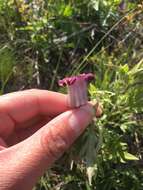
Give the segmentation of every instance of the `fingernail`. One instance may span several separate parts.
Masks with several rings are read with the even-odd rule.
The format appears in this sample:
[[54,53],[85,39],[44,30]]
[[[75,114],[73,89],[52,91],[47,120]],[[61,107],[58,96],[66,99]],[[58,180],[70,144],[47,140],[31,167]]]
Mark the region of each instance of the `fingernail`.
[[83,130],[87,127],[90,122],[91,122],[94,115],[94,111],[92,105],[88,104],[85,105],[75,110],[74,109],[70,117],[69,118],[69,125],[75,132],[77,136],[79,136]]
[[102,117],[103,113],[103,108],[102,104],[96,101],[97,102],[91,101],[90,102],[90,103],[93,107],[94,111],[94,115],[97,119],[98,118]]

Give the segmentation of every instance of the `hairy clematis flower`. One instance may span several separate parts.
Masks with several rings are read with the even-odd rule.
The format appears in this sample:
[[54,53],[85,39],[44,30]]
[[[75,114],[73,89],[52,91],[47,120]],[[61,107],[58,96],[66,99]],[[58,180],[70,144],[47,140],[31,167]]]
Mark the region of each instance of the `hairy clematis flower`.
[[86,104],[88,99],[87,94],[87,83],[91,81],[92,79],[93,81],[94,75],[91,73],[87,73],[89,74],[82,73],[84,74],[81,74],[77,76],[68,77],[63,79],[64,80],[59,80],[59,86],[68,86],[68,99],[70,107],[74,108],[79,107],[82,105]]

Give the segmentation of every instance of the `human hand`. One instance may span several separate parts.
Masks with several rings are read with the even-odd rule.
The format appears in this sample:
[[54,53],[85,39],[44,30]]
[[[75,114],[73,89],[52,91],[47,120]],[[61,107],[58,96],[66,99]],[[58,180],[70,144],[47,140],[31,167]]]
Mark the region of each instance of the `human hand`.
[[61,156],[84,130],[91,121],[93,116],[92,107],[90,104],[88,104],[79,108],[71,110],[70,109],[67,104],[67,96],[59,93],[42,90],[24,90],[26,91],[17,92],[1,96],[0,99],[0,169],[0,190],[31,190],[34,185],[38,179],[51,165],[51,164]]

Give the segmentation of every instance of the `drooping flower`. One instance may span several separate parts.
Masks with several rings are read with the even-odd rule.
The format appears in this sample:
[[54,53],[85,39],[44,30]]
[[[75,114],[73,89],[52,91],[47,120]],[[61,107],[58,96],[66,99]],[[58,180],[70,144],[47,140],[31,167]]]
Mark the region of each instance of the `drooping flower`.
[[70,107],[74,108],[79,107],[82,105],[86,104],[88,100],[87,93],[87,85],[90,81],[94,79],[94,75],[91,73],[87,73],[89,74],[82,73],[84,74],[81,74],[77,76],[67,77],[61,80],[59,80],[59,86],[67,86],[68,88],[68,102],[70,106]]

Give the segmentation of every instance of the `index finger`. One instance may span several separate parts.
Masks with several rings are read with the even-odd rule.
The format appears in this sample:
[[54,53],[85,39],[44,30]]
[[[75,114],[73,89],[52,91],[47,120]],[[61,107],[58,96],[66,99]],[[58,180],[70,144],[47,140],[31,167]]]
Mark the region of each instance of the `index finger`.
[[68,110],[67,100],[67,96],[60,93],[45,90],[31,89],[33,90],[28,90],[16,92],[4,95],[0,97],[0,114],[3,113],[9,116],[15,121],[19,123],[19,122],[23,122],[32,118],[35,116],[40,115],[44,115],[55,116],[67,110]]

